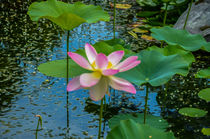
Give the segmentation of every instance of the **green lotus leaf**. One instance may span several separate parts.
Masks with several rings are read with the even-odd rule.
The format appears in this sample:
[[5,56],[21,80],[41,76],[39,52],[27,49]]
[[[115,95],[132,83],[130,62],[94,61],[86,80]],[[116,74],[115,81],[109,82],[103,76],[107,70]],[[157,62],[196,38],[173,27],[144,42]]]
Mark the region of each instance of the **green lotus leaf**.
[[142,17],[150,17],[155,15],[159,13],[161,11],[139,11],[141,12],[137,13],[137,16]]
[[159,129],[152,127],[148,125],[139,124],[134,121],[130,119],[128,120],[121,120],[118,126],[114,127],[109,133],[106,138],[107,139],[150,139],[148,138],[157,139],[175,139],[175,138],[172,132],[165,132]]
[[210,136],[210,128],[204,128],[200,131],[205,135]]
[[209,52],[210,52],[210,44],[206,42],[206,41],[201,35],[197,34],[191,34],[185,30],[179,30],[166,26],[165,27],[159,28],[152,28],[151,30],[152,34],[151,34],[155,39],[160,40],[166,41],[168,44],[173,45],[178,45],[182,47],[184,49],[190,51],[195,51],[200,49],[201,48]]
[[78,2],[77,2],[73,4],[68,4],[61,1],[53,0],[46,0],[48,1],[36,2],[32,3],[29,7],[28,14],[30,17],[32,21],[37,21],[41,18],[46,18],[50,20],[58,25],[62,28],[68,30],[70,30],[78,26],[83,23],[87,22],[88,23],[94,23],[100,21],[109,21],[109,16],[107,12],[103,11],[101,7],[92,5],[86,5],[82,3]]
[[181,108],[178,112],[183,115],[185,116],[194,117],[202,117],[206,115],[207,113],[208,112],[197,108],[184,107],[186,108]]
[[137,54],[137,55],[141,61],[141,63],[136,67],[128,71],[123,72],[116,75],[117,76],[121,77],[128,80],[128,81],[132,82],[137,85],[141,85],[145,83],[149,83],[153,86],[159,86],[164,84],[170,80],[173,76],[173,75],[178,74],[186,76],[188,73],[188,63],[181,58],[178,54],[175,55],[165,56],[161,53],[153,50],[153,51],[144,50]]
[[[65,59],[61,59],[63,60],[58,60],[52,61],[45,63],[42,64],[38,66],[38,70],[42,73],[48,76],[55,77],[66,78],[67,76],[67,60]],[[73,61],[74,60],[69,59],[69,77],[72,78],[77,76],[83,73],[86,73],[91,72],[81,67]]]
[[201,90],[198,94],[198,96],[202,99],[207,100],[205,101],[210,102],[210,88],[208,88]]
[[207,68],[209,69],[204,69],[199,71],[195,76],[197,78],[210,78],[210,67]]
[[[135,121],[136,123],[143,124],[144,114],[142,113],[137,113],[139,114],[133,113],[131,114],[121,114],[113,116],[108,122],[109,126],[111,129],[118,125],[119,125],[121,120],[126,120],[131,119]],[[166,120],[165,120],[160,117],[155,116],[148,114],[146,115],[147,123],[148,125],[152,127],[160,129],[164,131],[165,131],[165,129],[169,126]]]
[[195,62],[195,60],[194,55],[190,52],[185,50],[178,46],[175,46],[169,45],[163,48],[160,48],[156,46],[149,47],[147,50],[154,50],[159,52],[166,56],[177,54],[179,54],[183,59],[185,61],[190,65],[193,63],[191,62]]

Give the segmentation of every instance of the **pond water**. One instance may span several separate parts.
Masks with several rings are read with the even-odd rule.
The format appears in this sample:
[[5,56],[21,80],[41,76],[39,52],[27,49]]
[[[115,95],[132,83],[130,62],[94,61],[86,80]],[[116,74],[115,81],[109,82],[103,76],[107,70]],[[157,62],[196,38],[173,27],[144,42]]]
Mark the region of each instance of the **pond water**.
[[[0,138],[5,139],[27,139],[36,138],[36,130],[38,119],[35,115],[41,115],[43,119],[43,129],[37,132],[37,137],[41,139],[44,138],[97,138],[98,132],[98,119],[99,107],[98,102],[92,102],[89,98],[88,90],[80,90],[66,93],[66,79],[49,77],[44,75],[37,70],[38,65],[47,61],[66,58],[66,33],[47,20],[41,20],[38,25],[30,20],[26,13],[30,2],[26,1],[12,1],[6,0],[0,3],[2,9],[0,39],[1,43],[0,50]],[[209,115],[204,118],[187,118],[182,116],[177,113],[177,109],[187,104],[198,105],[202,108],[209,110],[209,103],[199,100],[196,94],[186,95],[187,91],[197,92],[208,85],[208,79],[199,80],[193,79],[190,76],[185,79],[181,79],[177,75],[169,84],[170,94],[165,100],[160,92],[162,88],[152,88],[149,97],[149,112],[156,116],[163,116],[171,125],[169,130],[174,131],[176,136],[183,138],[205,138],[200,132],[201,127],[208,127],[210,122]],[[144,108],[145,87],[141,85],[140,89],[136,87],[138,91],[136,95],[132,95],[127,93],[111,90],[111,98],[106,97],[108,107],[105,112],[105,116],[103,124],[103,136],[105,137],[109,130],[107,120],[118,113],[142,112]],[[71,31],[70,44],[71,52],[83,47],[87,42],[93,44],[100,40],[107,40],[112,39],[113,35],[111,22],[100,22],[93,24],[84,24]],[[117,35],[127,38],[123,29]],[[110,11],[108,7],[108,1],[102,7]],[[122,24],[129,21],[119,20]],[[204,67],[210,64],[205,62]],[[167,107],[160,107],[164,104]]]

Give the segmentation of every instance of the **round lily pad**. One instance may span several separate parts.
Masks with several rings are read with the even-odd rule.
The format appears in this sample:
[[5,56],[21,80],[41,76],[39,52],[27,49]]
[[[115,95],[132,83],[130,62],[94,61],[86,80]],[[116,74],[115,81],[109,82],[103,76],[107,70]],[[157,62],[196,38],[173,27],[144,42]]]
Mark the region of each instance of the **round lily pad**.
[[200,131],[205,135],[210,136],[210,128],[204,128]]
[[202,117],[206,115],[207,113],[208,112],[197,108],[193,108],[185,107],[186,108],[181,108],[179,111],[179,113],[185,116],[194,117]]
[[198,94],[198,96],[202,99],[206,100],[208,103],[210,100],[210,88],[208,88],[201,90]]
[[210,78],[210,67],[207,68],[209,69],[204,69],[199,71],[195,76],[197,78]]

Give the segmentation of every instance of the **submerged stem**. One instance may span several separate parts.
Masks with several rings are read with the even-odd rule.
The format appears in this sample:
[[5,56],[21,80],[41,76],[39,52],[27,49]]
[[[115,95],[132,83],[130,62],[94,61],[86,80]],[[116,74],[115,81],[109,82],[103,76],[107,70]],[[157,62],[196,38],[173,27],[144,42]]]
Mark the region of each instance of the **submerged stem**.
[[103,99],[102,97],[101,102],[100,112],[99,121],[99,128],[98,135],[98,139],[100,139],[101,133],[101,128],[102,118],[103,114],[102,116],[103,112]]
[[146,85],[146,90],[145,103],[144,116],[144,124],[146,124],[146,118],[147,108],[148,94],[149,93],[148,89],[148,85]]
[[114,17],[113,22],[113,35],[115,40],[115,29],[116,15],[116,0],[114,0],[114,12],[113,17],[114,15],[113,19]]
[[190,13],[193,1],[194,0],[191,0],[190,6],[188,11],[187,16],[185,20],[185,23],[183,29],[185,29],[185,27],[186,27],[189,16],[189,12]]

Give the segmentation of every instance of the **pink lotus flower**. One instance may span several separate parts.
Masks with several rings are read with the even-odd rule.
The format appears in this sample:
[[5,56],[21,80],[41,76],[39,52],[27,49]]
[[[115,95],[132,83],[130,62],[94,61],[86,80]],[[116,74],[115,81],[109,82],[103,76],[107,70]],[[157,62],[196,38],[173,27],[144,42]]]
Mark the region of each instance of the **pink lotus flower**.
[[136,90],[134,86],[129,82],[128,81],[118,77],[112,76],[120,72],[123,72],[135,67],[136,66],[141,63],[140,62],[137,58],[137,56],[131,56],[126,59],[122,62],[120,62],[120,61],[124,55],[124,51],[117,51],[113,52],[107,56],[102,53],[97,53],[94,47],[87,43],[85,46],[85,50],[88,60],[87,60],[82,56],[76,53],[70,52],[68,52],[68,55],[79,65],[84,68],[88,70],[93,71],[92,73],[84,73],[74,78],[68,83],[67,87],[67,91],[73,91],[81,88],[85,88],[90,90],[90,96],[92,100],[97,101],[103,98],[106,93],[109,95],[108,87],[109,85],[113,88],[119,90],[121,90],[132,93],[132,94],[136,94]]

